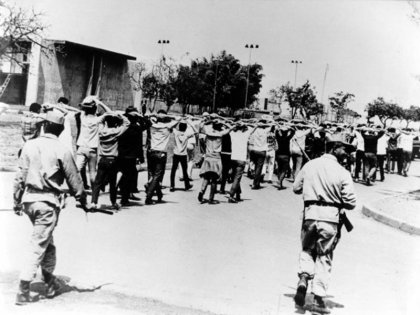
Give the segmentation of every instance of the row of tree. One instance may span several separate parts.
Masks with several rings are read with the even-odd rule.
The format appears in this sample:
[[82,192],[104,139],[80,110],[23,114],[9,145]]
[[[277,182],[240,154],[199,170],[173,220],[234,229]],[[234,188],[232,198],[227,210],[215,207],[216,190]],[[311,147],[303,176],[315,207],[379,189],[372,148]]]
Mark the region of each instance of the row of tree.
[[374,117],[377,116],[385,128],[388,122],[395,120],[402,122],[402,121],[406,121],[406,127],[408,127],[409,123],[415,121],[420,121],[420,107],[412,105],[408,108],[403,108],[394,102],[384,100],[383,96],[378,98],[368,104],[365,111],[367,112],[368,121]]
[[231,115],[235,110],[250,106],[254,103],[261,88],[262,72],[262,66],[258,64],[243,65],[232,55],[223,50],[219,55],[193,60],[190,65],[176,65],[173,60],[162,57],[159,62],[154,65],[148,72],[144,64],[138,63],[130,73],[130,77],[136,90],[141,90],[143,97],[149,100],[150,111],[154,109],[157,100],[162,101],[169,107],[176,103],[183,105],[184,111],[187,111],[190,105],[197,105],[203,110],[217,111],[226,108]]

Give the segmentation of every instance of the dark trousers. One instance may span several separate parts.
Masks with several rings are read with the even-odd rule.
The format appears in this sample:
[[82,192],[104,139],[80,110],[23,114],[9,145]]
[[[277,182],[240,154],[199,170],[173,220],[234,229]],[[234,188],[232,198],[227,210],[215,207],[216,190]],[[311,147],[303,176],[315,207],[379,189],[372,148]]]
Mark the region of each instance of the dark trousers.
[[401,174],[403,169],[403,158],[404,160],[403,154],[403,150],[400,148],[398,148],[397,151],[397,164],[398,174]]
[[258,151],[252,150],[250,153],[250,157],[251,161],[255,164],[255,174],[253,184],[253,186],[257,188],[260,187],[262,170],[266,156],[266,151]]
[[175,177],[177,168],[179,163],[181,164],[185,186],[185,190],[186,189],[190,186],[188,174],[187,169],[187,155],[178,155],[174,154],[173,157],[172,167],[170,177],[170,184],[171,188],[175,188]]
[[390,172],[394,172],[395,170],[395,165],[396,161],[398,164],[398,155],[397,150],[388,150],[387,153],[387,170]]
[[118,169],[122,172],[122,176],[120,180],[119,185],[121,193],[121,202],[127,202],[132,191],[133,183],[135,179],[135,174],[137,173],[136,164],[136,158],[129,158],[122,157],[118,159]]
[[384,169],[385,159],[386,155],[377,155],[377,161],[380,174],[380,178],[382,182],[385,178],[384,173]]
[[228,179],[230,168],[231,170],[231,154],[227,154],[221,153],[221,157],[222,169],[221,183],[220,190],[223,191],[225,190],[226,183]]
[[240,184],[242,176],[243,175],[246,162],[244,161],[235,160],[231,160],[231,166],[233,171],[232,178],[233,176],[233,181],[231,186],[230,195],[232,197],[241,193],[241,186]]
[[290,156],[288,155],[281,155],[277,154],[276,157],[277,166],[278,170],[278,177],[280,186],[282,187],[282,184],[287,172],[288,171],[290,166],[289,167]]
[[157,199],[161,199],[163,195],[161,190],[161,186],[160,184],[163,179],[167,158],[167,153],[162,151],[150,151],[148,155],[148,171],[150,175],[149,185],[148,185],[146,193],[146,200],[151,200],[151,199],[156,191]]
[[95,180],[93,184],[92,191],[92,203],[97,204],[99,196],[101,186],[102,186],[109,182],[110,188],[110,198],[111,204],[116,204],[116,183],[118,168],[117,158],[100,157],[97,169]]
[[[359,178],[359,175],[362,169],[362,163],[364,159],[364,151],[358,150],[357,149],[356,154],[355,168],[355,172],[354,176],[355,178]],[[363,179],[365,179],[365,175],[363,172]]]

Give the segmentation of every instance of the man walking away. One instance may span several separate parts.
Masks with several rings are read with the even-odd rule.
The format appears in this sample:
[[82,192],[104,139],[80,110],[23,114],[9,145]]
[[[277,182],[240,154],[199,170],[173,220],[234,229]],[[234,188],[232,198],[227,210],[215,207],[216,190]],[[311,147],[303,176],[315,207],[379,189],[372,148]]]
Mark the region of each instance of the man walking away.
[[290,142],[293,137],[295,133],[295,129],[285,126],[281,126],[276,132],[276,138],[278,146],[276,153],[276,158],[278,170],[279,190],[284,189],[283,183],[284,177],[285,179],[286,174],[290,167]]
[[183,178],[185,185],[185,189],[186,191],[192,188],[192,185],[190,184],[187,166],[187,154],[188,140],[196,135],[193,131],[187,132],[187,122],[180,122],[178,126],[179,131],[175,128],[173,129],[175,144],[172,166],[170,178],[170,190],[171,192],[175,191],[175,177],[178,164],[180,164],[182,169],[183,174]]
[[409,130],[405,129],[403,129],[399,138],[399,143],[402,150],[402,159],[403,163],[402,170],[402,175],[406,177],[411,164],[413,147],[413,141],[414,137],[410,132]]
[[322,157],[309,161],[298,174],[292,188],[296,194],[302,194],[304,202],[304,214],[301,235],[302,249],[299,259],[299,280],[294,300],[298,306],[303,307],[308,286],[308,281],[312,279],[312,292],[314,296],[312,311],[326,314],[331,312],[326,305],[324,300],[326,296],[331,272],[333,251],[338,242],[340,210],[345,209],[350,210],[356,207],[356,199],[352,179],[350,173],[338,163],[345,157],[347,144],[339,141],[331,141],[326,143],[327,151]]
[[112,113],[108,113],[103,115],[99,124],[99,149],[98,147],[99,161],[95,181],[92,188],[92,203],[91,207],[96,208],[97,206],[100,190],[102,186],[109,182],[110,188],[110,198],[111,204],[114,210],[119,210],[120,206],[116,203],[117,191],[116,186],[118,167],[117,163],[118,153],[118,139],[128,128],[131,122],[124,116]]
[[86,198],[81,177],[77,170],[75,162],[70,151],[57,138],[63,130],[64,116],[60,113],[54,110],[47,113],[44,128],[44,134],[38,138],[27,142],[24,146],[19,161],[19,168],[16,174],[14,185],[14,210],[16,214],[20,215],[22,211],[28,216],[33,226],[33,230],[30,248],[20,275],[19,288],[16,299],[16,304],[21,305],[34,301],[30,294],[30,285],[40,265],[44,280],[47,286],[46,297],[53,298],[57,292],[59,285],[53,273],[56,265],[56,249],[53,238],[53,232],[57,224],[61,202],[60,197],[64,191],[63,184],[65,180],[71,193],[86,211]]

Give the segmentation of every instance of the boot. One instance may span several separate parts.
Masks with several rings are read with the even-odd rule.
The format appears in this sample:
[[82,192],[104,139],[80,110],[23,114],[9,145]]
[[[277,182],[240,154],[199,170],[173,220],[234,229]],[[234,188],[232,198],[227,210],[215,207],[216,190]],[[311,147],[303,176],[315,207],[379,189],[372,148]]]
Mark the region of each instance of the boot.
[[299,306],[302,307],[305,305],[305,299],[307,290],[308,282],[308,275],[306,274],[301,274],[300,277],[299,281],[298,281],[296,294],[294,298],[295,303]]
[[52,298],[57,295],[61,287],[56,277],[51,273],[47,271],[43,270],[42,269],[42,273],[44,278],[44,282],[46,283],[47,287],[46,294],[46,298]]
[[327,307],[322,297],[315,295],[311,310],[313,312],[319,313],[322,314],[328,314],[331,312]]
[[18,305],[26,305],[27,303],[36,302],[39,300],[39,296],[31,296],[30,293],[30,282],[21,280],[19,286],[19,290],[16,296],[16,299],[15,304]]

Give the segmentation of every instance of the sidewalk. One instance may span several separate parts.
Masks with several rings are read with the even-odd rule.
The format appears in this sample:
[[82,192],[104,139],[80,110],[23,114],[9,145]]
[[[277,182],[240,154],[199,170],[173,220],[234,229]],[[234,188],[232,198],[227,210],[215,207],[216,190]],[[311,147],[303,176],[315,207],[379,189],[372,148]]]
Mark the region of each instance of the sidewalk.
[[366,189],[359,189],[365,184],[356,184],[356,189],[359,195],[368,196],[367,201],[362,204],[362,213],[367,216],[382,223],[410,234],[420,235],[420,199],[419,195],[420,185],[420,164],[417,159],[412,163],[408,178],[395,174],[386,174],[385,182],[377,182],[371,187],[366,187]]

